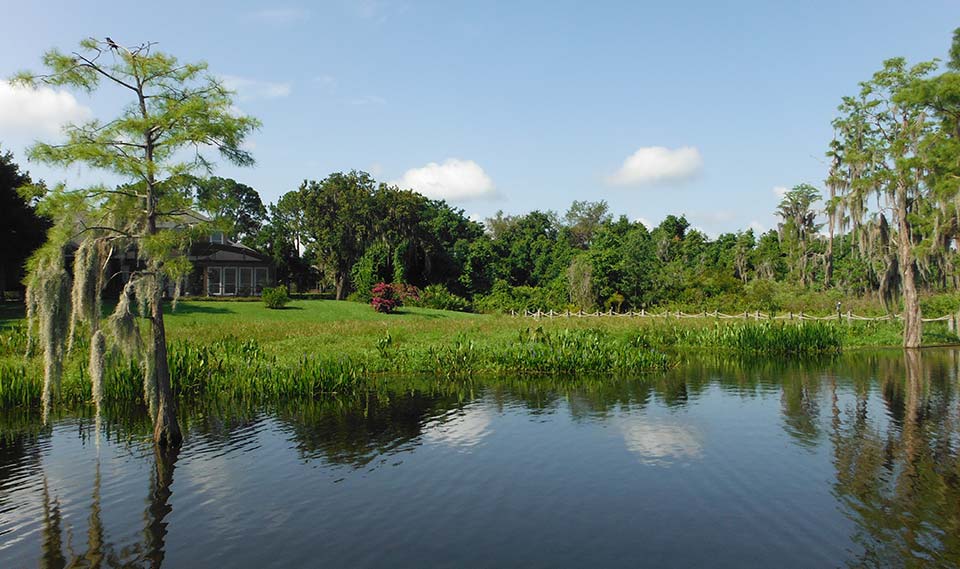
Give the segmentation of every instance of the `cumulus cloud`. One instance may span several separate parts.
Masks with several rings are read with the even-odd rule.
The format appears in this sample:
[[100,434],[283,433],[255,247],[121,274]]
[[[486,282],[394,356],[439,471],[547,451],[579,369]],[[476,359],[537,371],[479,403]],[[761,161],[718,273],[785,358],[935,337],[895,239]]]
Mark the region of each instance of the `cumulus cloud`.
[[776,186],[772,189],[772,193],[777,197],[782,199],[787,192],[788,188],[784,186]]
[[0,137],[37,137],[57,134],[64,124],[86,121],[92,118],[92,111],[87,107],[79,103],[73,95],[68,92],[44,86],[36,88],[15,86],[5,81],[0,81]]
[[241,100],[264,99],[269,99],[285,97],[289,96],[292,91],[292,86],[288,83],[283,83],[263,81],[235,76],[226,75],[221,77],[225,87],[236,92]]
[[651,230],[655,228],[656,226],[654,223],[647,219],[643,217],[638,217],[635,221],[639,222],[643,225],[644,225],[647,230]]
[[492,180],[477,163],[471,160],[463,160],[456,158],[449,158],[441,164],[432,162],[422,167],[407,170],[400,179],[389,183],[399,186],[403,189],[411,189],[431,198],[455,201],[463,201],[487,198],[496,196],[496,189]]
[[703,161],[698,148],[686,146],[674,149],[659,146],[641,147],[625,160],[619,170],[612,175],[608,177],[608,182],[615,185],[634,186],[683,181],[696,175],[702,169]]

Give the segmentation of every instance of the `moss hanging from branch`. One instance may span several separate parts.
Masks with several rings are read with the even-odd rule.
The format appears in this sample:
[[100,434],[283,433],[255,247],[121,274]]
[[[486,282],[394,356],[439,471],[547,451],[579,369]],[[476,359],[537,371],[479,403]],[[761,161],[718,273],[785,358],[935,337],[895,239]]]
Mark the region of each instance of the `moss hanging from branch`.
[[69,276],[63,267],[64,261],[62,249],[55,247],[43,249],[34,259],[34,267],[28,282],[28,295],[31,299],[32,311],[32,318],[36,323],[30,327],[37,329],[44,360],[44,378],[42,394],[43,418],[45,423],[54,398],[59,391],[63,368],[64,342],[69,324],[70,304],[70,281]]
[[72,351],[76,336],[78,323],[87,323],[90,327],[91,332],[95,331],[98,327],[94,321],[100,317],[95,311],[98,305],[101,265],[99,254],[99,245],[97,240],[87,239],[81,243],[75,254],[73,266],[73,284],[71,296],[71,308],[70,321],[66,349],[68,353]]
[[142,349],[142,343],[135,312],[136,299],[135,290],[137,286],[136,282],[141,277],[134,277],[124,287],[120,295],[118,303],[114,311],[108,319],[108,325],[114,344],[125,356],[132,357],[138,356]]

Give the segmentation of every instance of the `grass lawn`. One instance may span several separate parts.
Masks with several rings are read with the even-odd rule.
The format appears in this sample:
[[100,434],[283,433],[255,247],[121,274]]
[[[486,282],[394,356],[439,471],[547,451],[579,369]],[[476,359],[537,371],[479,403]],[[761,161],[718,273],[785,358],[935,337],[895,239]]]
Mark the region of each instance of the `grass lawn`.
[[[634,335],[641,327],[700,328],[715,325],[712,319],[672,320],[625,318],[559,318],[549,319],[517,318],[506,315],[485,315],[406,307],[393,314],[375,313],[368,304],[327,300],[294,300],[285,309],[269,310],[260,302],[200,301],[182,300],[175,311],[167,308],[167,331],[170,342],[185,341],[196,344],[208,344],[223,338],[255,339],[265,352],[282,360],[292,361],[304,356],[355,356],[376,354],[378,341],[389,334],[394,348],[422,348],[449,344],[461,338],[483,345],[512,341],[523,330],[541,327],[548,332],[569,329],[600,329],[615,337],[625,338]],[[858,347],[899,346],[901,330],[898,323],[877,322],[843,325],[845,332],[844,347]],[[956,343],[957,336],[947,331],[944,323],[929,323],[924,326],[924,344]],[[23,320],[23,307],[15,304],[0,305],[0,333]],[[743,321],[723,321],[732,325]]]
[[245,340],[251,338],[257,340],[267,353],[283,359],[296,359],[303,355],[351,355],[375,352],[377,340],[389,333],[395,344],[428,345],[447,341],[462,333],[479,336],[493,334],[508,327],[513,334],[522,323],[508,317],[474,314],[406,307],[393,314],[377,314],[368,304],[327,300],[292,301],[285,309],[275,310],[267,309],[261,302],[180,301],[175,311],[168,311],[167,324],[168,338],[173,341],[182,340],[198,343],[206,343],[230,336]]

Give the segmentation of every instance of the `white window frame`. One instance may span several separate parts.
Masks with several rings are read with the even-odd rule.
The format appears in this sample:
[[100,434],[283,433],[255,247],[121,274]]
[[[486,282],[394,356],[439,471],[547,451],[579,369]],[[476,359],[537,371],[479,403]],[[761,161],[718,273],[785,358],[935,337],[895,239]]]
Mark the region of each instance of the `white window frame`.
[[[253,296],[255,287],[254,278],[254,272],[253,267],[239,267],[238,270],[237,293],[239,296],[242,293],[247,296]],[[245,285],[243,285],[243,275],[246,275],[247,281]]]
[[[238,267],[222,267],[222,294],[225,296],[236,296],[238,287]],[[232,273],[233,280],[232,287],[232,291],[228,293],[227,284],[227,275]]]
[[[254,267],[253,278],[254,276],[253,285],[253,294],[258,295],[262,294],[263,289],[269,285],[269,270],[265,267]],[[261,270],[264,278],[258,283],[257,275],[261,274]]]
[[[223,285],[224,281],[223,276],[223,267],[209,266],[206,268],[207,272],[206,284],[207,286],[207,294],[210,296],[223,296]],[[218,274],[217,290],[212,290],[211,285],[210,276],[212,272]]]

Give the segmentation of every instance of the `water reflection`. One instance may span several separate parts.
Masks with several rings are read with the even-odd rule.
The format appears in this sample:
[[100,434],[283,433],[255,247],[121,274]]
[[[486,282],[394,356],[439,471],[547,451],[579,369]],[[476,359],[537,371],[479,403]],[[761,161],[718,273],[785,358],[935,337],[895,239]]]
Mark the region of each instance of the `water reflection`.
[[908,562],[913,565],[950,566],[960,561],[960,461],[958,457],[958,425],[955,353],[946,358],[911,351],[905,353],[901,365],[878,365],[879,382],[886,414],[879,418],[869,404],[868,393],[859,391],[853,404],[841,409],[837,395],[833,395],[832,439],[836,472],[835,492],[844,505],[847,513],[858,525],[853,539],[864,551],[850,566],[895,566]]
[[669,465],[676,461],[697,459],[702,455],[702,434],[696,429],[676,420],[665,420],[654,422],[639,418],[621,422],[620,427],[628,450],[636,455],[642,462],[653,465]]
[[[415,379],[357,396],[261,408],[238,402],[215,402],[182,410],[189,437],[181,453],[157,452],[150,443],[149,420],[137,409],[106,409],[100,433],[87,413],[64,414],[44,426],[33,412],[21,410],[0,415],[0,566],[100,567],[220,564],[239,566],[311,564],[383,565],[377,551],[392,551],[392,566],[416,566],[444,560],[456,565],[515,564],[535,558],[548,565],[617,564],[642,552],[659,565],[738,564],[885,566],[953,566],[960,562],[960,402],[957,391],[958,350],[917,352],[861,352],[817,362],[736,361],[710,356],[691,359],[663,376],[633,380],[495,380],[460,383]],[[454,557],[469,549],[464,538],[487,546],[485,558]],[[703,559],[682,543],[697,535]],[[558,553],[525,554],[551,542]],[[592,557],[583,559],[577,543],[589,543]],[[813,542],[821,558],[809,557]],[[279,542],[284,551],[267,555]]]

